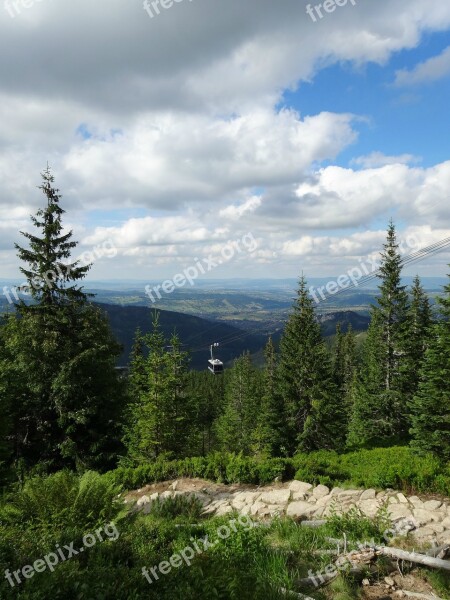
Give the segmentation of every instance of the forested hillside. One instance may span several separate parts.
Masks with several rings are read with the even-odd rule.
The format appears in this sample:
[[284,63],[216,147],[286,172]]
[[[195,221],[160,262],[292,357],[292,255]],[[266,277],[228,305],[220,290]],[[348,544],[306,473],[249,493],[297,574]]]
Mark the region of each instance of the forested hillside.
[[[6,503],[0,507],[0,529],[5,540],[15,538],[19,540],[3,562],[27,562],[33,527],[45,528],[57,512],[62,535],[71,537],[62,520],[68,509],[72,528],[98,524],[100,518],[118,518],[113,500],[123,485],[144,485],[150,481],[189,474],[227,481],[265,482],[295,476],[333,484],[356,479],[359,484],[392,485],[450,495],[450,282],[443,290],[436,316],[418,277],[410,289],[401,284],[402,260],[399,254],[394,223],[390,223],[382,252],[377,303],[372,307],[369,329],[363,344],[358,349],[353,329],[337,323],[333,346],[327,345],[305,277],[300,277],[297,295],[277,349],[270,337],[265,343],[263,368],[257,368],[246,351],[221,375],[194,371],[182,339],[197,328],[198,345],[206,344],[210,336],[199,319],[185,316],[186,330],[179,326],[178,314],[152,312],[152,327],[146,332],[137,329],[131,351],[129,376],[122,379],[115,367],[122,350],[110,328],[121,332],[151,315],[147,309],[107,307],[110,321],[80,286],[90,267],[68,262],[76,245],[71,232],[62,233],[64,211],[50,171],[46,170],[41,188],[47,202],[33,217],[34,233],[24,233],[25,245],[16,245],[33,302],[17,304],[15,311],[4,317],[0,331],[0,467]],[[67,570],[63,589],[78,590],[80,572]],[[105,548],[98,558],[100,571],[116,558]],[[126,564],[126,547],[118,545],[117,563]],[[229,334],[231,328],[214,323],[215,334]],[[260,341],[255,335],[244,347],[256,350]],[[21,523],[31,523],[24,536],[18,533]],[[41,599],[38,586],[35,594],[21,597]],[[198,509],[175,505],[175,511]],[[251,539],[241,543],[251,552]],[[159,539],[162,529],[148,534]],[[178,589],[186,590],[187,581],[182,580]],[[207,347],[202,353],[202,360],[208,357]]]

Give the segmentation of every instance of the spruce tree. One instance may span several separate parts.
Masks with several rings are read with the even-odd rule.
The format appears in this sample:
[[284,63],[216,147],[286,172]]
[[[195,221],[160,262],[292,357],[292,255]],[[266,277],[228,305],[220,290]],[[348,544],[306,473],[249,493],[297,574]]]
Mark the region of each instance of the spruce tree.
[[278,456],[284,452],[283,432],[285,420],[283,412],[283,407],[279,393],[277,356],[274,345],[270,337],[264,350],[265,364],[263,375],[261,401],[256,416],[257,425],[253,433],[253,451],[256,455],[265,456]]
[[417,392],[420,378],[420,371],[423,365],[424,357],[430,341],[430,333],[433,320],[430,302],[426,293],[421,284],[420,278],[416,275],[411,291],[411,301],[408,316],[408,332],[406,340],[406,361],[402,363],[405,379],[405,393],[408,404]]
[[250,356],[247,352],[235,361],[230,374],[225,392],[225,411],[216,423],[218,440],[221,450],[231,452],[241,452],[247,455],[252,454],[252,441],[254,434],[261,395],[258,374],[252,363]]
[[[336,400],[336,391],[332,378],[332,370],[330,358],[322,336],[320,326],[315,317],[313,302],[308,294],[306,280],[302,276],[292,311],[281,340],[280,351],[280,367],[279,372],[280,392],[286,417],[286,432],[287,448],[291,454],[299,450],[308,450],[319,447],[330,447],[339,443],[341,423],[340,405]],[[319,431],[326,437],[317,437]]]
[[387,234],[387,238],[381,258],[381,265],[378,276],[382,280],[379,286],[380,294],[371,310],[371,322],[363,352],[364,356],[360,383],[353,390],[354,400],[348,440],[351,445],[359,446],[389,443],[406,437],[408,428],[408,409],[406,397],[406,391],[408,387],[407,360],[407,343],[409,327],[408,310],[408,295],[405,287],[401,283],[402,261],[397,244],[395,227],[391,220]]
[[412,437],[411,446],[420,452],[431,452],[445,461],[450,461],[450,282],[445,288],[446,295],[439,300],[443,319],[433,327],[420,376],[418,390],[412,402],[412,424],[411,433]]
[[5,345],[4,378],[7,382],[5,392],[11,399],[13,427],[15,436],[14,455],[16,461],[23,460],[28,467],[38,462],[52,470],[63,466],[101,469],[113,466],[116,454],[120,450],[118,425],[121,406],[124,402],[121,385],[115,370],[115,361],[122,348],[113,340],[106,318],[96,307],[88,303],[88,297],[76,283],[85,276],[90,266],[80,266],[77,261],[70,263],[71,253],[77,244],[72,238],[72,232],[63,234],[61,199],[57,189],[53,188],[53,177],[48,168],[43,174],[43,183],[40,187],[46,197],[46,205],[31,219],[37,233],[23,233],[29,244],[29,249],[16,245],[19,258],[26,264],[20,269],[27,279],[31,305],[21,302],[17,307],[17,315],[9,318],[5,326]]
[[152,332],[136,340],[135,348],[139,348],[143,343],[143,355],[140,350],[135,351],[131,365],[130,378],[131,389],[136,396],[130,405],[124,442],[128,451],[128,459],[136,464],[162,456],[174,458],[184,455],[186,447],[185,441],[188,434],[189,412],[186,390],[187,354],[182,351],[178,337],[174,333],[168,345],[159,323],[159,314],[154,312]]

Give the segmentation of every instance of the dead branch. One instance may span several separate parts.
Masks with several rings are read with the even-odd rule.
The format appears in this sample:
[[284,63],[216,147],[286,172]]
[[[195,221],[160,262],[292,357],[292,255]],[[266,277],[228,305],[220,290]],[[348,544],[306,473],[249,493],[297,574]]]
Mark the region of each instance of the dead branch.
[[395,548],[383,547],[376,550],[377,554],[422,565],[432,568],[450,571],[450,561],[440,559],[414,552],[409,552]]

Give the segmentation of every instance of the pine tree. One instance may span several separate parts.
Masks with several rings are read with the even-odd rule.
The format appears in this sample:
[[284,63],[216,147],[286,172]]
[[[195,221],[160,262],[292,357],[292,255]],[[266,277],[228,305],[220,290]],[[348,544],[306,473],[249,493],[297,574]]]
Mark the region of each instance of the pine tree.
[[29,248],[25,248],[15,244],[19,259],[29,266],[19,268],[27,279],[28,285],[27,292],[35,302],[32,306],[27,306],[22,302],[18,307],[21,313],[38,311],[51,314],[51,309],[56,308],[59,314],[63,305],[67,304],[72,305],[76,303],[85,304],[88,296],[74,283],[85,277],[92,265],[80,266],[79,261],[72,263],[68,262],[77,243],[72,240],[72,231],[63,234],[62,216],[66,212],[60,207],[61,196],[58,189],[54,188],[54,177],[48,167],[42,174],[43,183],[40,187],[46,198],[47,204],[45,208],[38,210],[35,216],[31,216],[32,222],[37,231],[36,235],[26,232],[20,232],[29,241]]
[[423,365],[425,354],[429,344],[431,327],[433,322],[432,312],[429,299],[421,284],[420,278],[416,275],[411,292],[411,302],[408,314],[409,324],[408,334],[406,340],[406,360],[402,365],[404,373],[405,383],[404,388],[408,404],[417,392],[420,378],[420,371]]
[[363,352],[363,363],[361,369],[361,380],[353,389],[354,401],[349,429],[348,443],[353,446],[362,446],[387,443],[406,436],[408,427],[408,408],[406,400],[406,393],[408,382],[405,366],[407,362],[407,343],[409,322],[408,315],[408,297],[405,287],[401,283],[402,260],[398,250],[395,227],[391,221],[388,229],[387,238],[381,258],[379,295],[376,306],[371,309],[371,322]]
[[120,449],[117,417],[124,402],[121,385],[115,372],[115,361],[122,348],[113,340],[106,318],[97,308],[89,304],[87,296],[75,282],[83,278],[89,269],[70,262],[71,251],[78,245],[71,240],[72,232],[63,234],[62,216],[64,212],[60,206],[60,196],[53,186],[53,177],[48,169],[43,174],[42,190],[46,198],[46,207],[38,211],[32,221],[38,231],[36,235],[23,233],[30,245],[29,250],[16,245],[19,257],[26,264],[21,269],[27,280],[32,302],[29,306],[22,301],[17,307],[18,314],[9,318],[5,326],[5,345],[4,378],[13,411],[14,455],[16,461],[23,460],[29,467],[39,462],[51,469],[76,466],[101,469],[113,466],[116,454]]
[[225,407],[225,388],[229,373],[227,369],[221,376],[212,376],[209,371],[192,371],[188,374],[187,395],[191,409],[191,416],[187,446],[190,456],[205,455],[219,448],[216,432],[215,424],[218,418],[223,414]]
[[256,415],[256,428],[253,433],[253,451],[256,455],[265,456],[278,456],[283,453],[284,446],[283,439],[283,431],[285,419],[283,412],[283,408],[279,392],[276,351],[271,336],[264,350],[265,364],[263,375],[261,403]]
[[[338,439],[342,434],[340,408],[336,403],[336,391],[332,378],[332,371],[330,358],[322,337],[320,326],[315,318],[313,303],[308,295],[306,280],[302,277],[300,281],[297,297],[281,341],[280,366],[280,392],[286,416],[286,435],[288,450],[291,454],[299,449],[308,450],[319,447],[331,447],[339,443]],[[325,432],[325,437],[315,437],[318,431]]]
[[446,295],[439,301],[441,309],[443,320],[433,327],[429,343],[429,347],[426,351],[418,389],[412,403],[412,425],[411,432],[412,438],[411,446],[420,452],[431,452],[445,461],[450,461],[450,283],[445,288]]
[[141,349],[135,351],[131,365],[130,380],[133,391],[136,397],[129,407],[128,420],[124,442],[127,447],[129,460],[136,463],[153,459],[160,456],[179,457],[183,455],[186,449],[185,441],[188,434],[189,412],[186,391],[187,356],[181,349],[178,337],[173,335],[168,346],[159,324],[159,314],[154,312],[152,332],[137,339],[135,343],[135,349],[144,344],[143,352],[146,357],[142,358]]
[[261,394],[258,384],[258,375],[251,361],[250,355],[246,353],[235,361],[231,371],[225,392],[225,409],[223,414],[218,420],[216,425],[218,441],[222,450],[230,452],[241,452],[247,455],[251,454],[252,448],[252,440],[256,426],[256,422]]
[[333,379],[339,390],[344,402],[347,397],[353,381],[356,369],[356,342],[355,335],[350,324],[345,335],[342,331],[341,323],[338,323],[336,327],[336,333],[333,356]]

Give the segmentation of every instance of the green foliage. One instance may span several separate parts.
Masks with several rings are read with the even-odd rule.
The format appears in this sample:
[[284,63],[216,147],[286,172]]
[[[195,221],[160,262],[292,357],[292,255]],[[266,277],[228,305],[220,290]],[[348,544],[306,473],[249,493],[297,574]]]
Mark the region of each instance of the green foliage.
[[117,500],[119,489],[111,480],[94,472],[89,471],[80,476],[68,471],[62,471],[47,477],[36,477],[27,481],[21,490],[11,494],[9,500],[0,506],[0,523],[5,524],[25,526],[29,529],[39,530],[48,526],[55,531],[67,528],[80,528],[86,530],[113,520],[118,517],[123,508]]
[[450,490],[450,465],[441,462],[431,455],[419,456],[407,447],[392,447],[358,451],[340,455],[336,453],[321,452],[297,455],[293,459],[293,464],[297,470],[294,478],[311,483],[322,483],[326,485],[349,485],[358,487],[383,489],[387,488],[400,489],[406,492],[424,492],[433,491],[449,496]]
[[386,543],[385,533],[392,525],[389,519],[387,509],[383,506],[378,512],[374,519],[369,519],[358,508],[352,508],[344,514],[337,514],[331,507],[331,513],[324,528],[327,533],[332,537],[342,539],[345,534],[347,540],[361,543],[374,541],[376,543]]
[[424,359],[417,392],[411,403],[412,440],[411,445],[414,449],[420,452],[431,452],[442,459],[450,462],[450,316],[450,284],[445,287],[446,296],[439,300],[445,320],[435,326],[429,339],[429,346]]
[[158,313],[154,313],[152,334],[144,336],[137,332],[129,383],[132,400],[129,408],[124,442],[127,448],[129,461],[136,463],[163,455],[182,456],[186,451],[187,427],[189,422],[190,406],[186,391],[187,354],[181,351],[180,342],[176,335],[172,335],[169,348],[160,329]]
[[158,497],[151,505],[151,514],[155,517],[169,519],[174,519],[178,517],[184,517],[196,520],[200,519],[203,510],[203,506],[200,500],[193,495],[189,496],[183,495],[178,496],[163,498]]
[[0,396],[10,421],[9,449],[14,461],[24,464],[25,471],[39,464],[50,471],[66,467],[105,469],[112,467],[121,448],[119,441],[120,411],[125,402],[123,390],[115,371],[115,361],[120,352],[120,347],[112,337],[107,321],[99,309],[88,303],[88,297],[76,283],[86,275],[91,266],[80,266],[78,261],[70,263],[71,252],[77,245],[70,232],[63,234],[61,197],[53,186],[53,177],[48,169],[43,174],[42,190],[46,198],[46,206],[31,218],[37,232],[23,234],[29,243],[29,248],[16,247],[23,264],[21,271],[26,276],[32,300],[31,304],[21,303],[16,306],[17,312],[6,320],[1,336],[0,353]]
[[296,300],[281,341],[280,366],[279,370],[280,382],[280,393],[282,398],[286,420],[284,431],[286,438],[286,446],[289,453],[299,450],[312,451],[323,447],[330,449],[340,447],[345,439],[345,413],[332,378],[332,370],[330,358],[322,337],[320,326],[316,321],[312,299],[308,295],[306,280],[302,276]]
[[247,454],[251,453],[252,441],[257,425],[257,416],[260,410],[260,400],[261,396],[260,379],[248,353],[235,360],[225,393],[225,406],[224,411],[217,421],[216,428],[220,448],[225,451],[230,449]]

